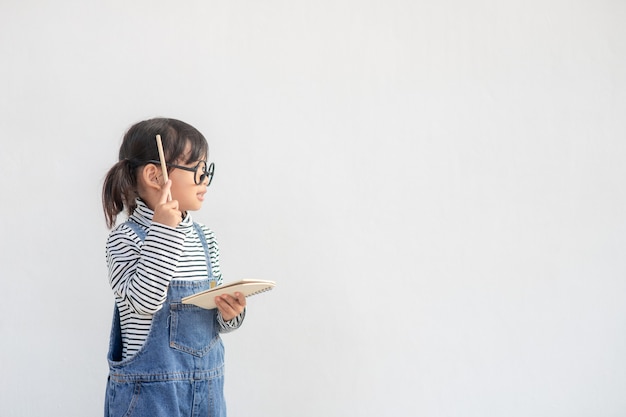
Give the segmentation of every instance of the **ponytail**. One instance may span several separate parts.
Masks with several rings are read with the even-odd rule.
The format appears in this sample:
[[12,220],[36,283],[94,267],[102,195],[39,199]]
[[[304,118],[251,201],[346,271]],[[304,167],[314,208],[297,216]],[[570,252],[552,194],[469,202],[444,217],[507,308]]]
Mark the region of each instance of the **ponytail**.
[[115,226],[117,215],[123,211],[125,206],[129,215],[133,212],[136,207],[135,199],[137,182],[134,173],[136,167],[127,159],[122,159],[109,170],[105,178],[102,193],[102,201],[107,227],[111,228]]

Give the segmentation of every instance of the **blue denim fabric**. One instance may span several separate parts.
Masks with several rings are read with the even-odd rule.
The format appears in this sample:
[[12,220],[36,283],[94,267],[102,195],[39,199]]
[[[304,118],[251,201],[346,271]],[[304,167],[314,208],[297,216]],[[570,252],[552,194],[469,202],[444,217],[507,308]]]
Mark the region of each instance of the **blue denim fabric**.
[[[182,297],[210,288],[210,282],[214,279],[210,266],[208,278],[192,281],[170,281],[166,302],[154,317],[148,338],[139,352],[122,361],[122,345],[119,313],[116,306],[114,313],[108,358],[110,370],[105,399],[105,417],[190,417],[203,416],[226,417],[226,407],[223,394],[224,362],[224,349],[220,336],[215,309],[209,310],[180,303]],[[146,232],[138,225],[129,220],[130,225],[143,241]],[[203,243],[209,267],[208,247],[201,230],[196,224],[196,229]]]

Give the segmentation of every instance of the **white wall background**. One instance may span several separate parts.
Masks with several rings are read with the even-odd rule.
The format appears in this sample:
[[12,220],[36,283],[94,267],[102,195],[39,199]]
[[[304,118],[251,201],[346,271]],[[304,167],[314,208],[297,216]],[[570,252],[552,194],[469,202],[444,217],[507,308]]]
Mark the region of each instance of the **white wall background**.
[[134,122],[154,116],[179,117],[206,134],[217,169],[207,204],[194,218],[211,225],[220,239],[225,279],[256,277],[279,282],[274,292],[250,299],[246,325],[227,337],[227,394],[231,416],[477,416],[626,416],[626,162],[626,3],[620,0],[475,0],[164,1],[2,0],[0,4],[0,246],[2,297],[0,304],[0,416],[100,416],[102,408],[112,301],[104,263],[105,226],[99,202],[102,178],[115,159],[122,134]]

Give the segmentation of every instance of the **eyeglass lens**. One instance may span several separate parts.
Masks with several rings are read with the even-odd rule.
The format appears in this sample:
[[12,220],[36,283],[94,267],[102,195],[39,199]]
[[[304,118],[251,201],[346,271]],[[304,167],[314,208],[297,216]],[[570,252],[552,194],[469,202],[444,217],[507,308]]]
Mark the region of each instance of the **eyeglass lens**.
[[206,161],[201,161],[196,168],[195,173],[195,183],[200,184],[208,178],[208,186],[211,183],[214,169],[214,165],[212,164],[208,167]]

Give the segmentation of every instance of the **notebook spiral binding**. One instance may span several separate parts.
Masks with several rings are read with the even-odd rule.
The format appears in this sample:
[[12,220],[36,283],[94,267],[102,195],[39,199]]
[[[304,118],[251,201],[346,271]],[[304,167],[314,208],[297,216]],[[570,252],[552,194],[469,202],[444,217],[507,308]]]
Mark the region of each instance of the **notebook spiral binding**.
[[273,288],[273,286],[268,286],[266,287],[251,293],[246,296],[247,297],[255,295],[272,290]]

